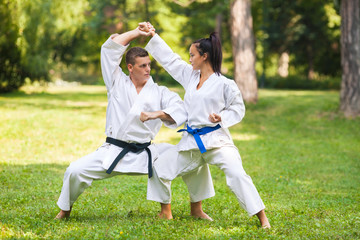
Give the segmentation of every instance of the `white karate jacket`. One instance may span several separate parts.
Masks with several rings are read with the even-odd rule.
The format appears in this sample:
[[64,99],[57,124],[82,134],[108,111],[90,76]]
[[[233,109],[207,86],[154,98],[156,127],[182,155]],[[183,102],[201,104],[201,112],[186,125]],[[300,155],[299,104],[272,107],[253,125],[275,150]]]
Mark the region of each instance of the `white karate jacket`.
[[[110,38],[102,45],[101,52],[101,68],[104,81],[107,89],[108,103],[106,114],[106,136],[127,142],[144,143],[153,140],[163,124],[160,119],[146,121],[144,123],[140,121],[140,113],[144,111],[157,111],[161,110],[168,114],[175,120],[176,124],[163,123],[168,127],[175,128],[184,123],[187,117],[183,102],[179,95],[162,86],[158,86],[150,77],[140,93],[138,94],[131,80],[122,70],[119,65],[124,54],[128,46],[123,46],[116,43]],[[145,150],[139,154],[130,152],[123,157],[113,171],[128,173],[147,173],[148,159],[148,155]],[[104,155],[103,166],[107,170],[122,148],[106,143],[102,147],[109,148],[105,157]],[[158,157],[158,148],[153,144],[149,146],[152,153],[153,161]]]
[[[245,114],[245,107],[241,93],[234,81],[226,78],[226,76],[213,74],[207,79],[199,90],[196,89],[200,79],[200,71],[194,70],[191,65],[182,60],[179,55],[175,54],[167,44],[156,34],[151,39],[145,48],[164,68],[171,76],[183,86],[186,91],[184,98],[185,109],[188,115],[187,124],[192,128],[199,128],[207,126],[214,126],[218,123],[212,123],[209,119],[209,115],[213,113],[219,114],[222,120],[219,124],[223,127],[208,134],[200,136],[206,149],[216,148],[228,145],[233,145],[233,143],[228,127],[235,125],[241,121]],[[184,131],[182,138],[177,146],[179,151],[184,151],[198,148],[193,136]]]

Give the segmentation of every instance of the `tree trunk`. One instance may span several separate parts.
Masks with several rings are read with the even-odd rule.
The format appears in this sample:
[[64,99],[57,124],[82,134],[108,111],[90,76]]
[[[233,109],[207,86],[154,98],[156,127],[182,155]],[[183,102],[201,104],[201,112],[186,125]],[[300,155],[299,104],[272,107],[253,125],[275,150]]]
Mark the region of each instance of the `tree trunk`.
[[308,79],[313,80],[314,78],[315,73],[314,68],[314,63],[313,50],[310,44],[309,46],[308,44],[307,49],[308,65],[308,72],[307,77]]
[[279,60],[278,69],[278,73],[281,77],[285,78],[288,77],[289,73],[288,72],[289,64],[289,60],[290,58],[288,52],[282,52]]
[[148,1],[146,0],[144,0],[145,4],[145,15],[146,21],[148,21],[149,23],[150,19],[150,15]]
[[340,13],[341,17],[341,54],[342,76],[340,99],[340,108],[344,113],[346,117],[351,117],[360,116],[360,27],[359,0],[342,0]]
[[222,28],[221,24],[222,26],[223,17],[222,13],[218,13],[216,16],[216,20],[215,31],[216,32],[219,34],[220,37],[222,33]]
[[231,6],[231,33],[234,64],[234,78],[242,94],[245,101],[248,102],[256,103],[258,98],[257,93],[258,89],[255,68],[255,64],[256,58],[254,46],[253,24],[251,12],[251,0],[234,0]]

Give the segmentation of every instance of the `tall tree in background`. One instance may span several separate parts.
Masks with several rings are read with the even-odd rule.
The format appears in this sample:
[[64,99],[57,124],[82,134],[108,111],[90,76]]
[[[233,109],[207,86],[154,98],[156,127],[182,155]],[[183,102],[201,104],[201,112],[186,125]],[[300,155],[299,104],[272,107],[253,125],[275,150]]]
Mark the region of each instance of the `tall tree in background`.
[[[336,1],[325,1],[321,0],[303,1],[261,0],[253,0],[252,5],[254,21],[254,30],[258,46],[264,44],[258,40],[266,39],[268,55],[266,60],[270,67],[272,57],[277,58],[280,68],[278,72],[280,75],[281,69],[286,70],[285,64],[289,66],[290,75],[305,75],[310,79],[317,79],[322,76],[331,76],[335,77],[340,76],[340,46],[339,42],[340,36],[340,18]],[[270,70],[272,75],[276,72]]]
[[21,54],[20,50],[16,44],[16,40],[18,39],[19,35],[19,30],[13,18],[13,15],[11,11],[13,3],[5,0],[0,0],[0,17],[1,21],[0,34],[0,93],[7,92],[14,90],[20,87],[25,82],[25,78],[24,74],[22,70],[21,58]]
[[231,28],[234,65],[234,78],[238,86],[242,93],[244,100],[248,102],[256,103],[258,98],[257,91],[258,89],[255,68],[255,64],[256,58],[254,46],[253,23],[251,11],[251,0],[234,0],[231,5]]
[[347,117],[354,117],[360,115],[360,17],[360,9],[359,0],[342,0],[341,3],[341,42],[341,54],[342,76],[340,99],[340,108]]

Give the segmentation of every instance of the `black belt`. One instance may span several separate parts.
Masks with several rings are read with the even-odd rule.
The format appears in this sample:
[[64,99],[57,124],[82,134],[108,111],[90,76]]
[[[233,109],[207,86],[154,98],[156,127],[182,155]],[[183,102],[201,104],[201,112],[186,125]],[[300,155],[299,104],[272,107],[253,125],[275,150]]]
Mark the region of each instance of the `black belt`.
[[110,174],[121,159],[130,151],[135,153],[139,153],[145,149],[147,151],[148,155],[148,177],[151,178],[152,176],[152,161],[151,152],[149,148],[147,147],[152,143],[150,142],[142,144],[134,143],[129,143],[119,140],[110,137],[106,137],[106,142],[122,148],[124,148],[123,149],[115,159],[109,168],[106,172],[106,173]]

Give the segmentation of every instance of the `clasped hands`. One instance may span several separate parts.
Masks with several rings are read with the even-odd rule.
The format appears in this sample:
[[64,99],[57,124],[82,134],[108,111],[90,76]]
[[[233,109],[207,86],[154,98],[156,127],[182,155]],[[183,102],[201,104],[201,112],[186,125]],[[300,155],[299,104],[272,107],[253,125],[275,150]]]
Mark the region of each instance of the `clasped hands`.
[[139,23],[137,28],[140,32],[140,34],[146,36],[151,36],[149,35],[154,36],[155,34],[155,29],[150,22],[143,22]]

